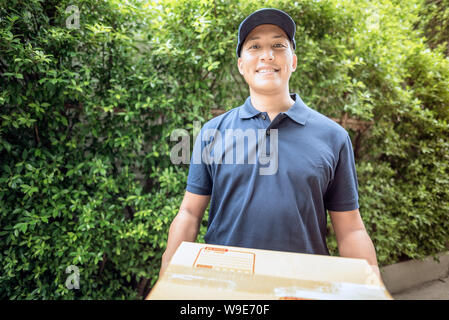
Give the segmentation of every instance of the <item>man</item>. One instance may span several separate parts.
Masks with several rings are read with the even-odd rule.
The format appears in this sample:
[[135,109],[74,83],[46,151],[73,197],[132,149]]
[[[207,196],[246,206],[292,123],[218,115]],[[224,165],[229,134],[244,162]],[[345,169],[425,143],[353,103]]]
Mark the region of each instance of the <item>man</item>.
[[[170,226],[167,248],[163,255],[160,275],[164,271],[181,241],[195,241],[204,212],[211,200],[207,233],[205,239],[206,243],[316,254],[329,254],[326,244],[326,209],[329,213],[337,240],[340,256],[366,259],[380,277],[374,246],[366,231],[359,212],[357,179],[351,141],[346,130],[328,118],[305,105],[297,94],[289,94],[289,78],[297,67],[297,58],[294,53],[296,24],[285,12],[274,9],[261,9],[248,16],[239,26],[237,51],[239,71],[249,86],[250,96],[243,105],[209,121],[203,127],[196,141],[188,178],[186,191],[179,212]],[[235,147],[246,138],[248,142],[246,150]],[[250,161],[257,149],[259,162]],[[263,172],[267,161],[271,170]],[[220,138],[226,137],[224,149]],[[244,157],[247,163],[240,161]]]

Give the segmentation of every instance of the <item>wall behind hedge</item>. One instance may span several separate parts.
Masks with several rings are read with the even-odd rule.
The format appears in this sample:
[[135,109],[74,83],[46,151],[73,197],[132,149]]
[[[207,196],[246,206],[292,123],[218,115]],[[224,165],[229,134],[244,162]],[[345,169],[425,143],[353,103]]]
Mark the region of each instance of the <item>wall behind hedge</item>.
[[[289,13],[297,23],[297,51],[299,66],[291,80],[291,91],[298,92],[311,107],[331,117],[341,117],[344,112],[354,118],[371,121],[372,125],[363,132],[349,131],[353,140],[359,177],[361,213],[382,265],[409,258],[419,258],[443,250],[449,239],[449,184],[448,171],[449,149],[449,62],[444,56],[442,47],[429,50],[422,28],[414,29],[424,3],[387,1],[263,1],[205,0],[149,2],[133,1],[62,1],[14,0],[0,3],[0,235],[1,251],[0,297],[12,299],[141,299],[156,281],[169,226],[179,207],[184,192],[188,165],[172,165],[169,152],[176,142],[169,140],[174,129],[186,129],[192,136],[194,120],[203,123],[212,117],[211,109],[230,109],[240,105],[249,93],[237,70],[235,54],[236,29],[243,18],[257,8],[276,7]],[[80,289],[68,289],[66,268],[71,265],[78,267]],[[337,254],[335,238],[330,228],[328,243],[332,253]],[[79,9],[79,25],[74,8],[65,10],[72,4]],[[206,216],[201,229],[200,242],[206,229]]]

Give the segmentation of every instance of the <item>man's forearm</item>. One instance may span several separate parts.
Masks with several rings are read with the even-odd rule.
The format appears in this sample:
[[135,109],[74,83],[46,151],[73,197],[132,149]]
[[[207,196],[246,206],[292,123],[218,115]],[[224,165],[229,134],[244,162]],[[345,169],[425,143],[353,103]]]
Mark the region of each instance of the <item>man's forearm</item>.
[[373,244],[365,229],[359,229],[361,230],[356,230],[347,234],[341,239],[337,239],[338,246],[339,252],[341,257],[358,258],[367,260],[368,264],[372,267],[373,271],[378,275],[380,280],[382,281],[377,261],[375,249]]
[[161,270],[160,274],[162,274],[172,257],[176,250],[183,241],[188,241],[193,242],[196,240],[199,230],[200,221],[186,210],[181,210],[175,218],[170,226],[166,249],[162,257],[162,261]]

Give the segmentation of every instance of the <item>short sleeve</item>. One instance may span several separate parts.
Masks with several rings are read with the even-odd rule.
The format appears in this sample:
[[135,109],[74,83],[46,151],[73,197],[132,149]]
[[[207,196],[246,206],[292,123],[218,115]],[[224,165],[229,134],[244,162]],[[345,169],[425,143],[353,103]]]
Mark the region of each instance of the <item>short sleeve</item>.
[[324,202],[326,209],[333,211],[347,211],[354,210],[359,208],[358,197],[358,183],[353,150],[351,141],[349,135],[346,133],[346,139],[339,153],[339,156],[333,178],[329,184],[324,197]]
[[202,158],[202,154],[205,144],[202,140],[203,129],[198,135],[197,135],[193,150],[193,153],[191,158],[188,176],[187,181],[187,185],[186,190],[192,193],[203,195],[210,195],[212,191],[212,179],[211,174],[210,167]]

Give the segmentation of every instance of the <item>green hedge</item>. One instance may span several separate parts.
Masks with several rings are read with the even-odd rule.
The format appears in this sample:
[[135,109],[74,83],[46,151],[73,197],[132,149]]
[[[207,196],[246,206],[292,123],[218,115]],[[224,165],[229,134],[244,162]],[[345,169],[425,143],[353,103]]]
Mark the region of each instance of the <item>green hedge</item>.
[[[153,2],[108,0],[62,1],[13,0],[0,4],[0,190],[1,252],[0,297],[12,299],[141,299],[156,281],[170,223],[177,212],[184,192],[188,165],[172,165],[169,152],[176,142],[169,140],[174,129],[187,129],[192,136],[194,120],[203,123],[212,117],[211,109],[231,109],[241,104],[248,94],[247,86],[237,71],[235,53],[236,29],[243,18],[258,7],[276,7],[289,13],[297,23],[298,70],[292,76],[290,89],[300,94],[311,107],[331,117],[340,117],[344,111],[354,118],[373,122],[364,132],[349,131],[353,140],[359,177],[361,213],[377,251],[379,263],[383,265],[410,258],[419,258],[444,250],[449,239],[449,127],[449,61],[443,56],[443,47],[429,49],[420,29],[414,29],[424,4],[417,1],[398,4],[394,1],[302,1],[266,1],[202,0]],[[66,286],[69,265],[79,267],[79,289],[70,290]],[[335,238],[329,229],[328,243],[332,253],[337,254]],[[65,10],[75,4],[79,11],[79,27],[72,10]],[[205,233],[207,222],[206,217],[201,228],[200,241]]]
[[446,47],[441,50],[445,50],[446,56],[449,56],[449,0],[422,0],[426,2],[421,8],[419,14],[420,18],[416,24],[421,30],[427,39],[427,42],[431,48],[435,48],[439,46]]

